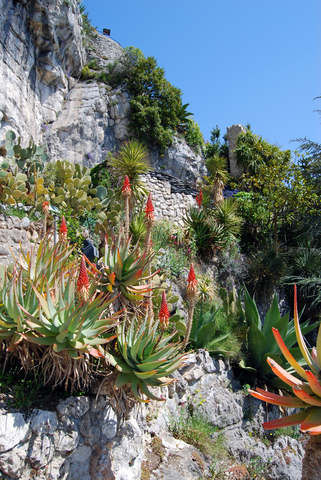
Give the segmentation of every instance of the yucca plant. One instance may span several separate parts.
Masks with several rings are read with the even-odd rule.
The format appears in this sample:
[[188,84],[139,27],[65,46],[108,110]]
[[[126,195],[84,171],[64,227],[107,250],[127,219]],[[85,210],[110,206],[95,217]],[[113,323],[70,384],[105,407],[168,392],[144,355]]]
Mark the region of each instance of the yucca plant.
[[179,353],[182,344],[172,344],[171,340],[175,333],[167,337],[163,338],[157,331],[159,322],[157,321],[151,325],[148,314],[143,321],[136,317],[131,320],[130,326],[126,333],[126,321],[118,326],[118,333],[117,342],[118,352],[111,354],[116,368],[120,373],[115,382],[115,387],[120,388],[129,383],[136,399],[142,402],[149,402],[141,397],[141,394],[147,395],[148,399],[159,400],[165,400],[155,396],[147,387],[162,387],[172,383],[174,379],[165,377],[183,365],[184,359],[184,355]]
[[240,233],[241,227],[243,223],[243,220],[237,213],[238,208],[236,203],[233,198],[229,198],[217,204],[213,210],[213,217],[219,225],[223,226],[225,234],[231,238],[236,238]]
[[276,328],[271,329],[278,345],[283,354],[293,369],[297,376],[292,375],[287,372],[272,358],[268,358],[267,360],[273,372],[292,389],[294,396],[284,395],[279,395],[257,388],[256,391],[249,390],[250,394],[255,397],[268,403],[285,407],[304,409],[300,412],[291,414],[280,419],[270,421],[263,424],[264,428],[270,430],[295,425],[300,425],[300,430],[313,436],[318,436],[315,440],[311,438],[306,448],[306,454],[303,460],[303,470],[302,479],[309,480],[321,479],[321,471],[319,461],[319,447],[321,440],[321,327],[319,330],[316,348],[314,346],[311,352],[306,345],[299,322],[297,306],[297,294],[295,285],[294,298],[294,319],[296,339],[299,346],[302,358],[308,368],[307,370],[303,369],[300,364],[294,359],[280,333]]
[[184,219],[185,226],[190,233],[195,239],[196,245],[200,253],[206,253],[213,248],[222,248],[226,242],[226,235],[224,229],[224,227],[212,220],[210,213],[206,210],[199,210],[198,208],[192,207],[187,213],[186,217]]
[[[124,144],[120,150],[118,155],[109,161],[115,175],[119,177],[121,182],[123,183],[126,175],[128,176],[132,189],[132,200],[141,200],[148,194],[145,184],[140,180],[140,176],[150,171],[151,169],[148,159],[148,151],[144,145],[138,141],[133,139]],[[121,192],[119,188],[118,192],[119,196]]]
[[214,203],[217,204],[222,203],[224,200],[223,194],[224,186],[231,178],[228,172],[227,167],[227,161],[224,157],[220,157],[215,155],[206,161],[206,166],[208,170],[209,174],[208,176],[203,176],[208,185],[204,187],[205,191],[213,193],[214,199]]
[[130,302],[138,303],[144,299],[144,295],[152,290],[148,285],[139,283],[148,280],[158,273],[159,269],[150,276],[143,276],[143,273],[147,268],[153,257],[153,253],[149,253],[148,255],[139,253],[139,245],[131,246],[131,237],[125,239],[121,233],[117,237],[109,238],[105,235],[105,251],[102,260],[99,264],[99,269],[87,260],[90,265],[92,270],[99,280],[99,289],[105,292],[112,292],[116,294],[120,293],[120,299],[126,306]]
[[[291,348],[296,342],[295,323],[294,319],[290,321],[288,313],[281,317],[278,305],[277,295],[275,295],[271,306],[262,325],[255,301],[249,294],[246,288],[244,288],[244,295],[245,317],[249,327],[247,338],[247,344],[250,356],[251,366],[262,376],[276,386],[282,386],[276,379],[272,377],[267,359],[271,358],[281,364],[291,373],[291,365],[285,363],[281,355],[281,352],[275,339],[272,333],[272,329],[278,329],[283,337],[287,348],[291,349],[291,355],[297,357],[301,353],[296,349]],[[309,326],[309,320],[300,325],[304,335],[313,329],[317,326],[317,322]]]

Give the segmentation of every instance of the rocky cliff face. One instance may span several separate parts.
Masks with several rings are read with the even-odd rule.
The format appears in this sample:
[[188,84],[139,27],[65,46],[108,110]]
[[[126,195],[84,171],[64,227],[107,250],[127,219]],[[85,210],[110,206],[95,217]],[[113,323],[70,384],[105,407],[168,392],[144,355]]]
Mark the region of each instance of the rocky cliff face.
[[68,6],[65,1],[35,0],[28,1],[22,0],[0,0],[0,26],[2,34],[0,40],[0,69],[1,73],[0,94],[0,113],[2,125],[2,130],[13,129],[18,132],[26,142],[31,136],[38,143],[41,139],[41,124],[54,121],[73,82],[73,78],[78,78],[85,60],[85,51],[82,44],[81,29],[81,17],[75,0]]
[[[37,143],[46,145],[52,161],[59,159],[65,159],[91,167],[104,160],[108,152],[115,151],[129,138],[128,125],[130,110],[129,95],[121,89],[112,90],[109,86],[92,81],[80,81],[80,74],[84,65],[93,60],[101,69],[123,56],[123,49],[118,43],[109,38],[99,34],[84,49],[82,34],[82,21],[77,0],[0,0],[0,28],[4,33],[0,39],[0,99],[1,143],[7,130],[12,129],[21,136],[23,147],[31,137]],[[175,140],[173,146],[169,148],[161,159],[157,151],[151,152],[151,162],[154,167],[193,185],[205,172],[203,159],[182,141]]]

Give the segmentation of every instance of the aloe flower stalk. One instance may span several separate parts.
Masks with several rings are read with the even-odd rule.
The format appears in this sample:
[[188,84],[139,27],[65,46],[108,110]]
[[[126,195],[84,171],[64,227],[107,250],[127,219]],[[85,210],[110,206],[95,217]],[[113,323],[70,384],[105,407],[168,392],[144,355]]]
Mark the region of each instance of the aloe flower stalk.
[[76,292],[78,300],[82,303],[86,302],[87,301],[89,297],[89,293],[90,285],[87,273],[86,266],[85,257],[84,255],[81,259],[80,269],[79,274],[78,280],[76,286]]
[[170,314],[167,303],[165,291],[163,291],[162,294],[162,299],[158,317],[159,319],[159,324],[162,330],[164,330],[167,326],[168,328]]
[[187,295],[189,298],[189,307],[187,325],[185,338],[183,344],[183,348],[185,348],[188,342],[190,334],[193,321],[193,315],[195,306],[195,302],[197,294],[197,281],[194,270],[193,264],[192,262],[190,269],[188,277]]
[[122,188],[122,193],[125,199],[125,236],[128,237],[129,235],[129,200],[131,196],[132,192],[131,189],[131,185],[128,177],[126,174]]
[[196,197],[196,201],[199,207],[200,210],[201,208],[203,198],[203,194],[201,189],[199,193]]
[[[145,210],[145,221],[147,229],[146,237],[145,242],[145,254],[146,256],[150,253],[151,249],[151,232],[155,217],[154,213],[154,209],[152,201],[152,195],[150,191],[148,198]],[[152,295],[152,291],[149,294],[149,299],[148,306],[149,310],[150,318],[153,318],[153,310]],[[148,277],[152,276],[151,275],[151,264],[148,265]]]
[[59,231],[59,237],[61,242],[66,242],[67,240],[67,227],[64,215],[63,214]]
[[46,234],[46,230],[47,216],[49,212],[49,203],[50,202],[46,201],[42,203],[42,211],[44,214],[44,219],[43,232],[43,236],[47,235]]

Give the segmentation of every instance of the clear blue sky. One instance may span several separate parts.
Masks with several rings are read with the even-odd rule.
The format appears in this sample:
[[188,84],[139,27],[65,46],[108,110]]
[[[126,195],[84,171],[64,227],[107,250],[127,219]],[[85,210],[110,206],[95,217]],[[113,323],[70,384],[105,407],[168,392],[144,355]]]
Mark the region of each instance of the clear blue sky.
[[211,129],[217,124],[224,134],[228,126],[237,123],[245,125],[249,122],[254,132],[283,149],[295,149],[295,144],[290,144],[289,140],[305,136],[321,144],[320,124],[321,118],[312,110],[321,109],[321,99],[313,101],[314,97],[321,95],[321,0],[242,0],[113,0],[84,0],[92,23],[99,30],[111,28],[111,37],[117,40],[123,47],[132,45],[141,49],[146,56],[154,56],[166,73],[166,78],[183,92],[183,103],[190,103],[189,110],[194,113],[194,118],[199,124],[205,140],[209,139]]

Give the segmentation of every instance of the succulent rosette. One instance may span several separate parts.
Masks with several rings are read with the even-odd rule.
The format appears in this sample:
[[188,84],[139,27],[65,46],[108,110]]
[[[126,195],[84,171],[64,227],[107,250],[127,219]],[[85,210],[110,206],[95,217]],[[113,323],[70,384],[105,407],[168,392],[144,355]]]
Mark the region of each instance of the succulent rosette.
[[142,402],[150,401],[142,399],[141,394],[147,395],[148,399],[159,400],[164,400],[157,397],[150,391],[148,387],[162,387],[172,383],[174,379],[165,377],[183,365],[186,356],[179,353],[181,346],[179,343],[170,343],[176,332],[167,337],[163,338],[157,333],[159,322],[155,322],[152,326],[147,314],[143,322],[135,317],[131,320],[131,324],[126,333],[125,322],[118,326],[118,332],[117,343],[119,354],[113,354],[114,363],[117,369],[120,373],[115,382],[115,387],[120,388],[129,383],[136,399]]

